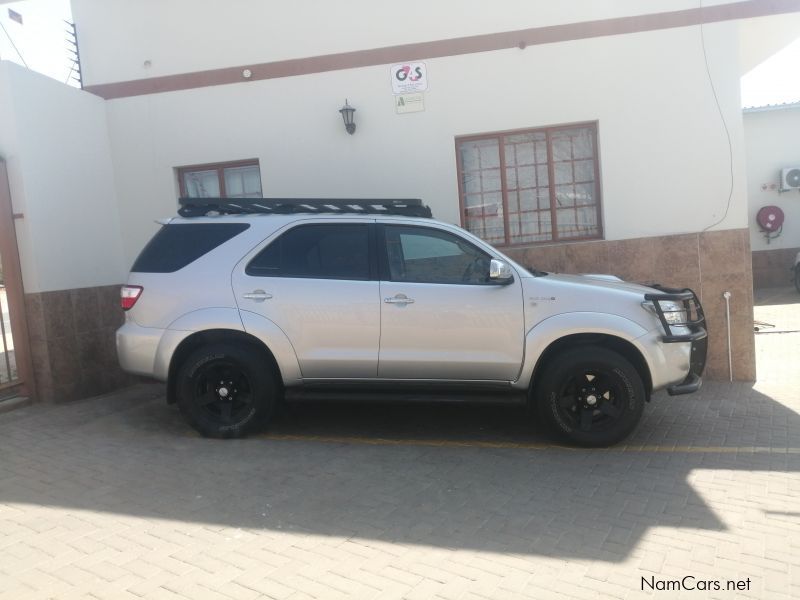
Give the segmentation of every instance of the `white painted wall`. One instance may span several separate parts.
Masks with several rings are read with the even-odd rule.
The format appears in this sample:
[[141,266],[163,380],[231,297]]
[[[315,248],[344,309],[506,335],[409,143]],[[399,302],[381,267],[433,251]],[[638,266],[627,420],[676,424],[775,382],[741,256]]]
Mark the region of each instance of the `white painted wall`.
[[743,75],[747,73],[800,37],[800,12],[743,20],[740,24],[740,55],[741,71]]
[[[566,3],[547,0],[457,0],[443,1],[417,0],[348,0],[341,2],[326,0],[230,0],[223,2],[188,0],[72,0],[72,11],[78,30],[85,84],[89,85],[257,63],[536,27],[695,8],[699,6],[698,0],[570,0]],[[702,5],[725,4],[720,0],[704,0]]]
[[[780,188],[781,168],[800,166],[800,105],[793,108],[752,112],[747,110],[744,114],[744,130],[745,134],[748,183],[748,209],[752,251],[800,247],[800,190],[780,193],[776,190],[762,190],[763,185],[777,184]],[[786,216],[782,235],[767,243],[755,220],[758,209],[768,205],[780,206]]]
[[16,221],[25,289],[28,293],[120,283],[125,279],[127,266],[123,261],[119,215],[117,210],[104,102],[103,100],[7,61],[0,61],[0,153],[7,161],[14,211],[24,213],[24,218]]
[[[422,197],[441,219],[455,223],[459,219],[454,137],[460,135],[573,122],[598,120],[606,240],[692,232],[710,226],[723,217],[731,190],[729,143],[708,80],[697,26],[428,60],[429,89],[424,113],[395,115],[388,65],[111,100],[107,103],[112,152],[123,227],[125,259],[129,264],[155,229],[154,219],[176,212],[176,166],[250,158],[260,159],[265,196]],[[711,72],[732,141],[734,182],[730,208],[718,230],[747,227],[742,125],[739,104],[738,27],[734,21],[704,27]],[[357,134],[346,135],[338,110],[347,97],[356,108]]]

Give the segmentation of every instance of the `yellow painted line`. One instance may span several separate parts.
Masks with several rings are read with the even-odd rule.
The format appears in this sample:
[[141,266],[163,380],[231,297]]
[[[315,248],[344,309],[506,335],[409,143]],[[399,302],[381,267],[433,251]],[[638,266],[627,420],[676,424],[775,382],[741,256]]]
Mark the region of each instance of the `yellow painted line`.
[[[473,440],[462,441],[456,440],[400,439],[347,436],[328,436],[265,434],[260,438],[272,441],[295,441],[325,443],[385,446],[406,446],[484,448],[538,450],[557,450],[580,451],[581,448],[544,443],[500,442]],[[800,448],[794,447],[734,446],[654,445],[618,445],[604,450],[621,452],[670,453],[774,454],[800,454]]]

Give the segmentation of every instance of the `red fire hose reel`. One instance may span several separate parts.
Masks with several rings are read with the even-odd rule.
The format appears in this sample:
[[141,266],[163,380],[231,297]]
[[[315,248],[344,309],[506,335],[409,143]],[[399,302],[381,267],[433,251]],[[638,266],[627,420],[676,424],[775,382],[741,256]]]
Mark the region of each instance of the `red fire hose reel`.
[[758,224],[767,239],[767,244],[772,239],[779,236],[782,230],[784,219],[784,214],[781,208],[774,206],[764,206],[757,212],[756,219]]

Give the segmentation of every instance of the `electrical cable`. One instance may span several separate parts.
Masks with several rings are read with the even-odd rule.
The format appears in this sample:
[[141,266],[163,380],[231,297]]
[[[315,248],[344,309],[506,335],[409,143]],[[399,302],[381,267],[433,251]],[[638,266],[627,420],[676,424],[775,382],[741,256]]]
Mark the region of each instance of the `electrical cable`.
[[73,63],[67,76],[67,77],[64,82],[66,84],[68,84],[72,75],[75,70],[75,63]]
[[[730,133],[717,93],[710,70],[705,42],[703,23],[701,14],[700,29],[701,44],[706,71],[708,79],[718,112],[723,125],[727,140],[729,153],[730,179],[730,188],[726,206],[723,216],[715,222],[701,230],[701,234],[721,223],[727,218],[732,201],[734,186],[734,168],[732,143]],[[703,9],[702,0],[700,0],[700,8]]]
[[27,64],[24,58],[19,50],[15,44],[12,38],[4,26],[2,22],[0,22],[0,26],[11,44],[11,45],[18,55],[21,60],[23,64],[26,68],[31,68]]

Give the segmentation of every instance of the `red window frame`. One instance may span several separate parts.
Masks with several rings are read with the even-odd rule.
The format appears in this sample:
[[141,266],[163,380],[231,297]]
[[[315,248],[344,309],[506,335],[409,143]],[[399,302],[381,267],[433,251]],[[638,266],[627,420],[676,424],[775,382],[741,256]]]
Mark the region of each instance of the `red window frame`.
[[[599,163],[598,121],[563,124],[544,127],[519,129],[488,133],[459,136],[455,137],[455,151],[457,167],[460,219],[461,226],[467,229],[467,217],[465,201],[464,175],[459,146],[464,142],[484,140],[497,140],[499,151],[502,206],[503,210],[504,242],[490,242],[497,247],[514,247],[604,239],[604,229],[602,219],[602,202]],[[509,208],[505,153],[506,137],[531,133],[538,133],[546,135],[548,180],[551,221],[551,239],[534,241],[512,242],[510,238],[509,225]],[[585,127],[590,131],[593,146],[594,186],[594,193],[596,212],[597,234],[585,236],[560,236],[558,230],[556,190],[554,167],[555,162],[573,162],[575,158],[568,161],[553,161],[552,138],[554,132]],[[575,204],[575,210],[592,205],[579,205]]]
[[[238,167],[253,166],[259,167],[259,159],[247,159],[245,160],[233,161],[201,164],[182,166],[176,168],[178,178],[180,197],[186,197],[187,195],[184,178],[184,174],[188,172],[199,171],[216,171],[218,179],[221,199],[227,197],[225,186],[224,173],[225,169]],[[262,184],[262,196],[263,194],[263,182]]]

